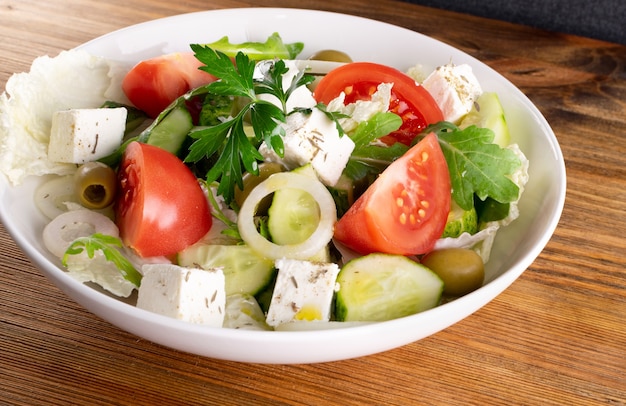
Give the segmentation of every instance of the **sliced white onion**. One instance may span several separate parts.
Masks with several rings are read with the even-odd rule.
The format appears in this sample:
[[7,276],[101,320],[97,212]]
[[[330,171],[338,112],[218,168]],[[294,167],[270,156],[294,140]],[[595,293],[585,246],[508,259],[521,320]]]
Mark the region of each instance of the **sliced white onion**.
[[[271,259],[290,258],[303,260],[311,257],[317,253],[329,243],[333,235],[334,225],[336,221],[336,208],[331,194],[320,181],[307,176],[291,172],[283,172],[274,174],[254,188],[244,202],[240,210],[238,220],[239,234],[247,245],[264,256]],[[320,210],[320,219],[317,227],[308,239],[298,244],[279,245],[269,241],[259,234],[255,225],[254,218],[257,206],[264,197],[280,189],[286,188],[298,189],[309,193],[316,201]]]
[[49,251],[57,257],[62,258],[69,245],[77,238],[91,235],[95,233],[99,233],[116,237],[119,237],[119,230],[115,223],[108,217],[100,213],[84,209],[65,212],[54,218],[51,222],[47,224],[43,231],[43,240],[44,244]]
[[36,205],[43,214],[50,219],[54,219],[59,215],[67,211],[67,203],[78,203],[78,199],[75,192],[75,184],[74,175],[67,175],[65,176],[56,176],[44,182],[35,190],[34,199]]
[[[80,202],[77,195],[75,187],[75,176],[73,175],[55,176],[45,181],[37,187],[34,193],[34,200],[37,207],[45,216],[51,220],[65,212],[73,210],[85,210],[85,208]],[[112,205],[102,209],[96,210],[99,213],[103,214],[110,218],[114,217]]]

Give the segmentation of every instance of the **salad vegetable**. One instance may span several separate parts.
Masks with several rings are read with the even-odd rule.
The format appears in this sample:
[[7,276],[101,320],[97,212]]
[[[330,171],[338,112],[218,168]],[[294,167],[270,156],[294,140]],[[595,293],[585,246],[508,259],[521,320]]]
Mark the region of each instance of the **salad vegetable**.
[[[0,102],[0,168],[14,184],[31,175],[49,175],[35,191],[35,202],[50,221],[43,231],[43,243],[76,280],[94,282],[113,294],[126,298],[137,290],[139,308],[207,326],[269,330],[305,330],[333,323],[346,324],[387,320],[420,312],[481,287],[495,233],[519,216],[517,204],[528,179],[528,162],[519,147],[511,142],[504,113],[496,93],[483,92],[469,65],[445,64],[417,81],[415,68],[406,73],[373,62],[355,62],[341,51],[321,52],[311,58],[332,58],[335,62],[299,59],[304,43],[285,44],[277,33],[262,42],[231,43],[227,36],[210,44],[190,44],[191,51],[159,56],[129,68],[76,50],[35,62],[31,73],[10,79]],[[71,164],[50,161],[50,131],[59,112],[70,110],[81,119],[99,116],[114,117],[112,126],[125,134],[113,152],[95,162]],[[57,95],[31,102],[24,94],[60,74],[61,67],[81,72],[95,87],[80,86],[70,99]],[[61,154],[74,152],[75,145],[53,145]],[[10,147],[23,144],[24,148],[8,153]],[[119,117],[106,109],[125,110]],[[60,138],[79,141],[60,132]]]
[[173,255],[201,239],[211,228],[212,220],[206,196],[196,178],[189,169],[177,157],[165,150],[151,145],[134,142],[127,146],[118,173],[120,188],[115,206],[115,221],[119,228],[121,238],[125,245],[133,249],[141,256],[145,257]]
[[450,178],[445,160],[435,135],[431,133],[390,165],[345,213],[335,226],[335,238],[339,241],[361,254],[380,252],[404,255],[417,255],[429,252],[443,232],[450,209]]
[[269,36],[265,42],[256,42],[252,41],[240,43],[231,43],[227,35],[214,42],[205,44],[205,47],[219,51],[231,57],[235,57],[238,53],[242,53],[246,55],[252,60],[264,60],[270,57],[289,60],[293,60],[301,53],[304,48],[304,43],[297,42],[286,44],[282,39],[278,33],[274,33]]
[[170,103],[190,90],[214,81],[215,77],[198,69],[203,64],[190,52],[183,52],[179,53],[169,54],[139,62],[126,75],[122,83],[122,89],[132,104],[152,118],[156,118]]
[[374,253],[350,261],[343,267],[338,276],[338,282],[341,287],[337,295],[336,316],[339,321],[384,321],[413,314],[432,308],[438,304],[444,284],[440,278],[430,269],[403,256]]

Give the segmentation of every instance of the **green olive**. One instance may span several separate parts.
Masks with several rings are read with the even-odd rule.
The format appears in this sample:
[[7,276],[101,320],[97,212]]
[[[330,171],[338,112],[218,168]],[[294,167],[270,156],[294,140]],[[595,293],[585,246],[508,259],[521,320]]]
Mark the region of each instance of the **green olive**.
[[454,248],[433,251],[422,258],[421,263],[437,274],[444,281],[444,294],[451,296],[461,296],[477,289],[482,286],[484,278],[484,266],[482,258],[474,251],[470,249]]
[[[243,190],[235,187],[235,201],[239,208],[243,203],[253,189],[259,184],[265,180],[271,175],[275,173],[281,172],[284,170],[283,166],[277,163],[270,163],[266,162],[259,165],[259,174],[255,175],[248,172],[243,175]],[[271,196],[268,196],[262,200],[257,209],[257,213],[262,213],[267,211],[271,202]]]
[[336,50],[322,50],[315,53],[308,58],[311,60],[316,60],[323,61],[338,62],[349,63],[353,62],[350,56],[344,52]]
[[112,204],[115,198],[117,187],[117,180],[115,171],[111,167],[99,162],[89,162],[79,167],[75,175],[75,185],[76,193],[80,203],[87,208],[92,209],[102,209]]

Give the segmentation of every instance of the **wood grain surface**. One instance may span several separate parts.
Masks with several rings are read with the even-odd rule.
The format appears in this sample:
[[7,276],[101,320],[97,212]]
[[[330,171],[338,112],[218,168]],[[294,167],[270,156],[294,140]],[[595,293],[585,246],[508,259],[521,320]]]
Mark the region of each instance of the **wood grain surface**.
[[208,359],[168,349],[133,336],[88,313],[45,279],[19,250],[4,228],[0,227],[0,405],[184,405],[201,404],[244,405],[626,405],[626,46],[555,33],[387,0],[299,1],[165,0],[58,0],[46,2],[34,0],[0,0],[0,86],[15,72],[27,71],[33,59],[44,54],[52,55],[122,27],[170,15],[217,8],[260,6],[310,8],[353,14],[399,25],[439,39],[477,57],[511,80],[536,104],[553,128],[562,148],[568,173],[568,193],[560,225],[542,254],[510,288],[476,313],[457,324],[424,340],[384,353],[347,361],[307,365],[253,365]]

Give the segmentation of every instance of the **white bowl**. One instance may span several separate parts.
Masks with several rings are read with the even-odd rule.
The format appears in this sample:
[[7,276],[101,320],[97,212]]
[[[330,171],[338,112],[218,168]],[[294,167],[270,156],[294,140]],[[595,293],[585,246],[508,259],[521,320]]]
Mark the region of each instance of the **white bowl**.
[[558,223],[565,199],[566,181],[564,162],[556,137],[543,116],[524,94],[502,76],[481,62],[452,47],[412,31],[376,21],[334,13],[293,9],[254,8],[220,10],[181,15],[140,24],[105,35],[79,47],[95,54],[132,63],[144,58],[175,51],[189,50],[189,43],[209,43],[227,34],[233,42],[263,41],[275,31],[287,42],[304,41],[306,53],[331,48],[348,52],[354,60],[377,61],[404,70],[418,63],[429,69],[450,62],[471,64],[485,91],[497,91],[506,111],[513,142],[517,142],[530,161],[529,180],[519,206],[521,217],[499,232],[487,269],[486,283],[483,287],[457,300],[419,314],[386,322],[320,331],[265,332],[210,328],[191,324],[144,311],[74,280],[59,267],[59,262],[44,249],[41,236],[45,221],[34,205],[32,195],[38,179],[30,179],[18,187],[13,187],[0,175],[0,217],[6,228],[25,253],[46,276],[69,296],[93,313],[124,330],[157,343],[183,351],[214,358],[257,363],[310,363],[347,359],[381,352],[416,341],[442,330],[475,312],[507,288],[537,257],[550,239]]

